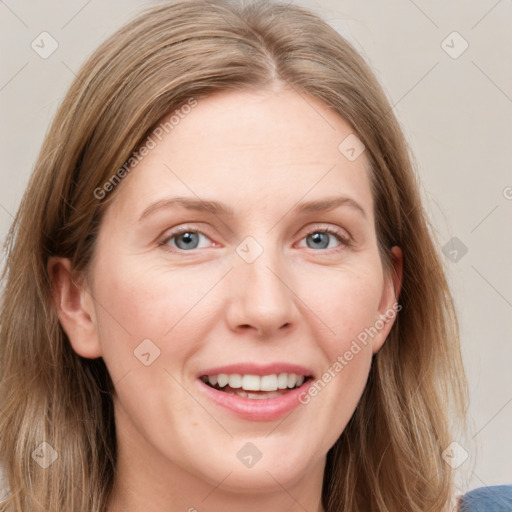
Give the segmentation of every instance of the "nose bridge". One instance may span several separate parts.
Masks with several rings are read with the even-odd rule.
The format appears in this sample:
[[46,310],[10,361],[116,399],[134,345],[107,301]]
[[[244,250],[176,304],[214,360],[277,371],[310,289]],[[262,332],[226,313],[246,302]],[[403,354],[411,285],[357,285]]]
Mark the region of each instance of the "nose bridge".
[[230,322],[233,327],[250,325],[262,333],[269,334],[283,326],[294,323],[296,316],[295,294],[291,291],[290,275],[284,262],[282,252],[278,244],[274,242],[271,234],[259,235],[259,241],[254,237],[248,237],[239,244],[231,278],[234,283],[234,294],[230,312]]

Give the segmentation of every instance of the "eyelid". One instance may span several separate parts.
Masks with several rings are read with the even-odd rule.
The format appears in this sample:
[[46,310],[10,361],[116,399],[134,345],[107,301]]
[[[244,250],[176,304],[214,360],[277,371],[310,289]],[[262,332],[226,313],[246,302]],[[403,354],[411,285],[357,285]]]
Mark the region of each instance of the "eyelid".
[[198,228],[191,225],[184,224],[178,226],[167,233],[164,237],[159,243],[159,245],[165,247],[169,250],[180,252],[181,253],[192,252],[195,250],[185,251],[173,248],[167,245],[170,240],[182,234],[189,232],[197,233],[204,236],[210,240],[211,240],[210,236],[201,229]]

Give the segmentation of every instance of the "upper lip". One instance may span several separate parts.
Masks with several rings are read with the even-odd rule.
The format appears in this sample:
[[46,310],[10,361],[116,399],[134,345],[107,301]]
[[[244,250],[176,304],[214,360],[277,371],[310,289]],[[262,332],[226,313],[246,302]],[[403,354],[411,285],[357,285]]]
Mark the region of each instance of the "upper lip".
[[313,371],[301,365],[282,362],[276,362],[262,365],[249,362],[242,362],[228,365],[209,368],[201,371],[197,374],[197,378],[207,375],[208,376],[223,374],[260,375],[258,376],[286,373],[293,373],[297,375],[309,376],[313,376]]

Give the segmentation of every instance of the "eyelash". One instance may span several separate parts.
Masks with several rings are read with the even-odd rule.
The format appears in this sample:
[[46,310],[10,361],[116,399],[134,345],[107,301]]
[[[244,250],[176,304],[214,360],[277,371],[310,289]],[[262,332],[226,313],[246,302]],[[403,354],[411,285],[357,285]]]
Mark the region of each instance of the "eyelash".
[[[348,247],[352,245],[351,239],[340,230],[330,227],[323,227],[315,226],[305,234],[301,239],[302,240],[313,233],[326,233],[332,235],[338,239],[342,247],[326,249],[314,250],[314,252],[327,251],[335,250],[336,251],[342,250],[343,246]],[[175,230],[158,244],[166,250],[171,251],[175,251],[183,253],[196,251],[198,249],[191,249],[189,252],[178,248],[170,247],[167,243],[174,238],[186,233],[190,233],[201,234],[209,238],[205,233],[191,226],[185,226]]]

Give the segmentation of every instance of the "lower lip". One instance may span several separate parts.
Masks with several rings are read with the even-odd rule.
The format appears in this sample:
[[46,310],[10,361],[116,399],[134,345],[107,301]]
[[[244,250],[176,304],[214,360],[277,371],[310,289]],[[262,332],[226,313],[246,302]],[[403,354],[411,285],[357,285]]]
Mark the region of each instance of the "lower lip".
[[295,388],[278,397],[266,399],[252,399],[241,397],[235,394],[220,391],[206,384],[201,379],[197,380],[207,396],[217,405],[230,411],[240,418],[251,421],[271,421],[279,419],[299,406],[303,404],[299,401],[299,397],[304,395],[314,379],[310,379],[303,383],[299,388]]

